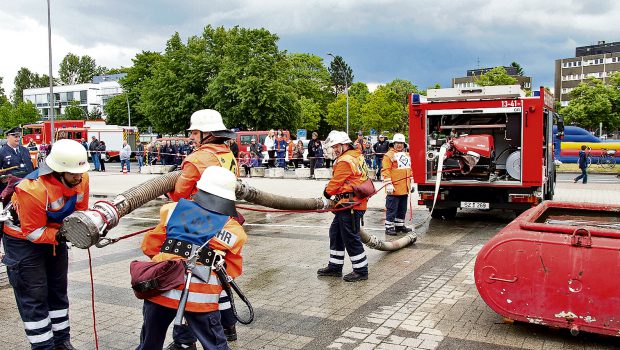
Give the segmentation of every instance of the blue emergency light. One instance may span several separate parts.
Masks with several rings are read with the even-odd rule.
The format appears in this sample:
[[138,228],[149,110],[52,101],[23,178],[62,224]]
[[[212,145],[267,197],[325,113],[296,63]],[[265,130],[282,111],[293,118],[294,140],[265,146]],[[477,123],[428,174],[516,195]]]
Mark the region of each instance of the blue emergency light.
[[536,97],[540,97],[540,91],[533,91],[533,96]]
[[420,94],[414,93],[411,96],[411,103],[414,104],[420,104],[421,100],[420,99]]

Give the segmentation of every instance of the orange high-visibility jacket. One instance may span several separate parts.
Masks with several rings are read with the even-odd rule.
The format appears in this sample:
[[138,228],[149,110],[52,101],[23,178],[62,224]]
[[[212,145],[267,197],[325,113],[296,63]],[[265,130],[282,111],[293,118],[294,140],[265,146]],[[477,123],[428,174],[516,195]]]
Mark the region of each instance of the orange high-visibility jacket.
[[[350,149],[339,156],[335,161],[333,168],[333,176],[325,188],[325,192],[331,196],[340,194],[353,192],[353,187],[361,184],[367,180],[367,166],[363,156],[359,150],[355,149]],[[360,202],[352,208],[358,210],[366,210],[368,198],[364,199],[353,197],[353,201]],[[341,199],[338,203],[344,203],[349,202],[349,199]]]
[[[237,221],[231,218],[226,223],[222,231],[225,235],[218,235],[212,238],[209,243],[210,248],[225,253],[226,270],[229,276],[236,278],[242,274],[242,260],[241,251],[244,244],[247,239],[247,235]],[[188,301],[186,305],[186,311],[195,312],[209,312],[218,310],[218,303],[222,288],[217,279],[215,272],[211,271],[211,275],[207,283],[193,276],[190,284]],[[184,259],[180,256],[159,251],[166,239],[166,224],[177,203],[170,203],[163,206],[160,211],[160,223],[152,230],[147,232],[142,242],[142,250],[147,256],[152,257],[152,261],[157,262],[174,259]],[[149,299],[149,300],[162,306],[174,309],[178,308],[179,302],[184,285],[180,285],[179,287]],[[227,238],[222,240],[223,236]]]
[[51,174],[42,175],[33,180],[25,178],[18,184],[12,197],[12,202],[17,212],[19,220],[19,225],[15,225],[11,220],[5,222],[4,229],[5,233],[16,238],[25,239],[35,243],[57,244],[56,235],[63,222],[53,222],[48,219],[48,212],[52,215],[68,209],[64,207],[70,202],[71,197],[76,196],[74,211],[87,210],[89,198],[89,176],[85,173],[80,184],[72,188],[65,185]]
[[201,146],[196,151],[187,156],[181,165],[182,173],[175,185],[175,190],[167,194],[175,202],[182,198],[188,198],[197,192],[196,185],[202,174],[205,169],[210,166],[221,166],[231,171],[238,176],[239,172],[237,162],[234,157],[228,146],[223,144],[206,144]]
[[394,191],[392,195],[408,195],[411,190],[411,178],[412,174],[411,163],[411,159],[409,153],[404,151],[396,152],[394,148],[390,148],[383,158],[381,175],[383,179],[384,183],[392,183],[394,187]]

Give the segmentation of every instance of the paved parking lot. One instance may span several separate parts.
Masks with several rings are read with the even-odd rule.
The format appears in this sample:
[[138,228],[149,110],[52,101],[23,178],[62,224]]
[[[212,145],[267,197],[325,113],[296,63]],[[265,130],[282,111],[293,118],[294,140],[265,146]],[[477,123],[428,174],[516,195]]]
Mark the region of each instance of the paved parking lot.
[[[250,238],[244,249],[244,275],[237,280],[254,305],[256,316],[251,326],[238,326],[239,340],[232,344],[233,349],[509,349],[614,349],[618,338],[582,334],[574,338],[566,331],[528,324],[506,324],[479,297],[473,279],[473,267],[476,254],[486,241],[513,219],[513,213],[472,211],[460,213],[454,221],[431,221],[420,228],[418,243],[392,254],[367,249],[370,267],[369,281],[350,284],[336,278],[317,278],[316,273],[328,260],[328,228],[332,214],[291,214],[242,211],[248,221],[245,228]],[[141,320],[141,302],[134,297],[129,285],[129,262],[136,259],[144,259],[139,249],[140,237],[134,237],[102,249],[92,248],[96,315],[100,349],[133,349],[138,343]],[[72,249],[70,271],[71,326],[74,345],[81,349],[94,349],[88,253],[84,250]],[[28,349],[11,288],[5,286],[0,292],[0,336],[4,349]],[[619,203],[620,183],[589,184],[587,188],[579,184],[561,183],[557,193],[557,199]],[[309,180],[246,179],[255,186],[268,191],[300,197],[320,196],[324,182]],[[155,201],[124,218],[110,236],[122,235],[155,225],[160,201]],[[93,174],[93,192],[101,194],[118,192],[146,179],[140,175]],[[383,238],[383,195],[372,198],[365,220],[366,229]],[[422,221],[428,215],[425,209],[413,205],[413,222]],[[344,272],[350,271],[350,263],[346,262]]]

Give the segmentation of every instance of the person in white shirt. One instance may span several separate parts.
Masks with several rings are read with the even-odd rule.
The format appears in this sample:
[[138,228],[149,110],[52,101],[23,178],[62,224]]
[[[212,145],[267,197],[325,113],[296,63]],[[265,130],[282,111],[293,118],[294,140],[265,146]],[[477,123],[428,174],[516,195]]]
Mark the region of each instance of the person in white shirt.
[[120,151],[121,171],[122,173],[123,171],[123,167],[126,166],[127,172],[130,172],[130,159],[132,150],[131,149],[126,140],[123,140],[123,145]]
[[268,153],[268,167],[274,167],[275,165],[276,152],[274,147],[275,145],[275,133],[273,129],[271,129],[268,134],[264,141],[264,145]]

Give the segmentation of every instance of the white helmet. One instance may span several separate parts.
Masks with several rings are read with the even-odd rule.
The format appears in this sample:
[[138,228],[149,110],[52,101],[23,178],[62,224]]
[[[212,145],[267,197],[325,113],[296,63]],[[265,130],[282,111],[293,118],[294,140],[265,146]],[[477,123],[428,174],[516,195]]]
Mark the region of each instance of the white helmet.
[[395,133],[393,137],[393,142],[400,142],[405,143],[405,137],[404,135],[400,133]]
[[235,174],[230,171],[219,166],[210,166],[205,169],[199,181],[197,182],[196,187],[200,190],[228,200],[235,201],[236,197],[235,192],[237,181]]
[[221,114],[218,111],[210,109],[204,109],[195,112],[191,115],[190,126],[187,130],[198,130],[202,132],[207,132],[227,130],[223,122]]
[[77,141],[67,139],[63,139],[55,142],[50,153],[45,160],[45,164],[52,170],[60,173],[65,172],[77,174],[80,173],[84,173],[88,171],[90,167],[87,158],[87,153],[84,147]]
[[329,134],[325,141],[325,147],[328,148],[338,144],[348,144],[352,143],[347,133],[342,131],[332,130]]

